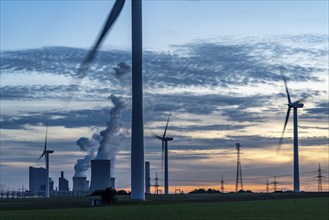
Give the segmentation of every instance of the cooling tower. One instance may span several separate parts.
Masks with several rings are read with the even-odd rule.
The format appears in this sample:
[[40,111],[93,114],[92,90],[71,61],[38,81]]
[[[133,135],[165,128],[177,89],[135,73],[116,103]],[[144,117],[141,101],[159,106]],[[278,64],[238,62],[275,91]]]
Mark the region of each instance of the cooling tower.
[[146,161],[145,164],[145,192],[146,194],[150,194],[151,181],[150,174],[150,162]]
[[73,191],[77,192],[80,191],[80,192],[82,191],[86,191],[86,181],[87,183],[86,177],[73,177]]
[[109,160],[91,160],[91,176],[90,191],[101,190],[105,189],[107,187],[111,187],[111,180],[110,171],[111,161]]

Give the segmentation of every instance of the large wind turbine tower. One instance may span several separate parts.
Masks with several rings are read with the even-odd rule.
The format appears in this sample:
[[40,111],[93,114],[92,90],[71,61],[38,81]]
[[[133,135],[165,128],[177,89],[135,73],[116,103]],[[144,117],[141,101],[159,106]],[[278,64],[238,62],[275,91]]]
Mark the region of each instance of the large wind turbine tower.
[[50,197],[49,192],[49,154],[53,153],[55,151],[51,150],[47,150],[47,138],[48,122],[46,125],[46,134],[45,141],[44,150],[40,157],[39,156],[38,161],[44,156],[45,156],[46,164],[46,169],[45,186],[45,197],[48,198]]
[[173,141],[174,138],[172,137],[167,137],[166,134],[170,118],[171,114],[171,111],[168,117],[166,125],[163,136],[162,137],[157,135],[154,136],[162,141],[162,164],[163,162],[163,153],[164,155],[164,161],[165,165],[164,170],[165,170],[164,175],[164,186],[165,194],[169,194],[169,188],[168,171],[168,143],[169,141]]
[[[142,0],[131,0],[131,16],[132,52],[132,114],[131,137],[131,200],[140,201],[145,201],[144,176],[144,138],[143,105],[143,74],[142,76],[143,68],[143,50],[142,27]],[[79,69],[78,75],[81,78],[85,76],[90,64],[95,58],[100,46],[120,14],[125,3],[125,0],[116,0],[114,5],[106,21],[100,34],[92,48],[87,55]]]
[[238,192],[239,188],[239,183],[242,190],[243,190],[242,173],[241,168],[240,155],[241,147],[240,143],[236,143],[237,157],[237,165],[236,180],[236,184],[235,191]]
[[286,78],[283,76],[288,102],[288,108],[285,120],[284,128],[283,129],[280,140],[279,141],[278,148],[279,150],[283,139],[283,137],[289,118],[291,108],[293,108],[293,124],[294,136],[293,134],[294,140],[294,188],[294,192],[300,192],[300,187],[299,170],[299,166],[298,145],[298,121],[297,114],[298,108],[302,108],[304,105],[300,100],[294,101],[296,102],[291,102],[291,101]]

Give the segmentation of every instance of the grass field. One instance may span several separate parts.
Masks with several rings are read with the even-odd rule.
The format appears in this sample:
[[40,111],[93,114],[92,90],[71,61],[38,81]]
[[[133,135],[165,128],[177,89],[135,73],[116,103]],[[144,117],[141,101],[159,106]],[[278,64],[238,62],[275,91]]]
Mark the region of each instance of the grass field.
[[[60,208],[56,205],[56,199],[47,201],[55,206],[47,208],[43,207],[26,210],[22,209],[16,210],[11,208],[6,210],[2,204],[1,219],[8,220],[20,219],[25,220],[54,219],[58,220],[67,219],[88,219],[92,220],[105,219],[118,219],[122,220],[133,219],[157,219],[161,220],[168,219],[172,220],[199,219],[290,219],[300,220],[304,219],[317,220],[329,220],[329,197],[321,198],[305,198],[283,199],[248,201],[232,201],[228,202],[218,201],[196,201],[192,202],[184,201],[177,202],[159,201],[149,201],[136,203],[130,202],[124,202],[114,205],[95,207],[89,207],[80,201],[79,207],[73,208]],[[72,198],[67,198],[66,202],[70,203],[78,202],[78,199],[69,200]],[[34,201],[36,207],[39,203]]]

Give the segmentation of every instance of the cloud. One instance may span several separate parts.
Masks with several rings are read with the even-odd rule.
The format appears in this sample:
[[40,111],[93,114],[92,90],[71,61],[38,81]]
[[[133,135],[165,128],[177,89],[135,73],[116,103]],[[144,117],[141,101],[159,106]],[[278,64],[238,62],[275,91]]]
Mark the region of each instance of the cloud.
[[[167,134],[174,137],[174,141],[169,143],[170,152],[177,169],[183,172],[193,169],[199,174],[192,173],[189,177],[194,178],[205,170],[217,171],[218,167],[214,162],[214,157],[217,153],[221,156],[229,158],[235,154],[235,142],[240,141],[244,152],[263,150],[275,153],[286,110],[286,96],[278,66],[284,65],[293,99],[305,98],[309,104],[301,111],[300,119],[310,122],[300,127],[312,130],[300,138],[300,145],[305,147],[305,152],[312,147],[319,148],[326,146],[327,137],[323,135],[324,127],[323,123],[328,120],[327,85],[321,81],[327,78],[327,36],[317,35],[297,35],[295,36],[281,36],[246,38],[220,38],[213,40],[173,46],[170,52],[145,51],[143,71],[144,101],[145,153],[153,163],[161,164],[161,142],[153,137],[152,132],[162,134],[169,112],[173,111]],[[117,95],[126,99],[126,108],[122,113],[122,127],[126,132],[125,136],[130,138],[131,116],[131,75],[128,70],[131,63],[130,51],[110,50],[100,51],[83,80],[74,80],[77,69],[88,51],[84,49],[64,47],[47,47],[46,48],[9,51],[1,51],[1,115],[2,140],[0,145],[7,146],[2,152],[5,161],[11,161],[15,157],[17,149],[25,154],[16,158],[23,161],[34,161],[43,145],[43,139],[23,140],[27,135],[37,132],[37,126],[42,126],[47,120],[50,127],[62,128],[72,136],[79,129],[94,128],[103,129],[109,119],[109,111],[113,106],[106,98],[111,95]],[[75,142],[79,137],[89,135],[80,133],[70,141],[65,136],[52,139],[55,152],[73,171],[73,165],[83,154],[75,155],[72,151],[78,152]],[[123,164],[130,160],[130,141],[126,137],[121,144],[117,160],[118,164],[118,175],[123,175],[119,169],[127,170],[128,164]],[[227,172],[235,163],[219,164]],[[284,145],[292,144],[292,136],[285,136]],[[285,164],[277,168],[286,169]],[[69,156],[63,156],[63,152],[67,152]],[[52,161],[60,165],[57,159]]]

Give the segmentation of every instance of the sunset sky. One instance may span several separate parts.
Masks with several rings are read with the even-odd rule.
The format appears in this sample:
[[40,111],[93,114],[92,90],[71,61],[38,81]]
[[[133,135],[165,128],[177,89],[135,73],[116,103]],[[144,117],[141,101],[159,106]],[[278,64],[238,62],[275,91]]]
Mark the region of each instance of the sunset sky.
[[[279,67],[284,66],[292,101],[303,99],[304,108],[298,110],[301,190],[317,191],[317,171],[320,162],[325,178],[323,189],[328,191],[328,120],[328,13],[328,1],[205,1],[170,1],[144,0],[143,7],[145,160],[150,161],[152,185],[157,171],[160,182],[163,186],[163,171],[161,167],[161,143],[153,134],[162,135],[169,112],[173,111],[167,134],[175,139],[169,143],[169,182],[172,193],[176,187],[186,192],[199,187],[212,187],[218,189],[223,174],[226,191],[233,191],[235,186],[236,164],[235,142],[240,142],[242,146],[242,172],[245,190],[265,191],[266,181],[273,182],[273,177],[277,175],[278,189],[293,190],[293,146],[292,113],[289,121],[280,153],[276,149],[283,127],[287,107],[287,99]],[[0,182],[4,188],[28,188],[28,166],[43,167],[45,161],[36,162],[43,150],[45,134],[45,122],[49,122],[48,137],[49,149],[56,151],[50,157],[50,175],[58,187],[58,178],[63,170],[72,187],[72,178],[77,160],[85,157],[91,151],[81,151],[75,142],[82,137],[89,138],[89,149],[97,154],[99,133],[106,129],[110,111],[115,105],[110,98],[120,100],[120,112],[110,121],[120,128],[108,150],[116,158],[115,167],[116,187],[129,189],[130,183],[131,72],[118,77],[113,68],[122,62],[131,65],[131,0],[127,2],[118,20],[108,36],[85,78],[81,80],[74,80],[73,76],[97,36],[114,1],[11,1],[1,0],[1,102],[1,163]],[[84,174],[90,179],[90,169]]]

